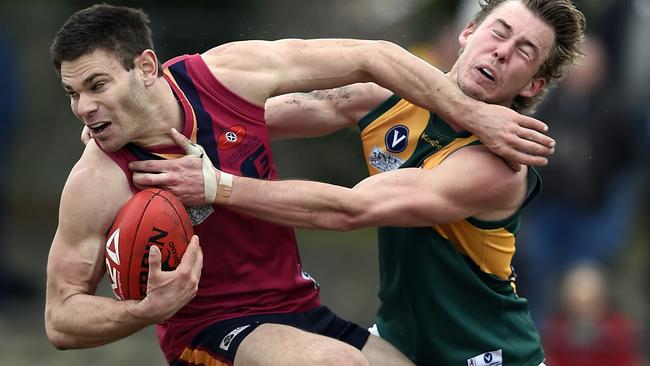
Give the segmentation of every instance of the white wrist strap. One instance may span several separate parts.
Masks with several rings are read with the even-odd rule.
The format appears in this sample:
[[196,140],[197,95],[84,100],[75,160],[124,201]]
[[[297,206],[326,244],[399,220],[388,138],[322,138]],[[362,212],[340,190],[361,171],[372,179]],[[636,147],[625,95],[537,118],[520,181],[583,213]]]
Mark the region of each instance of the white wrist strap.
[[185,148],[185,153],[198,156],[202,159],[202,172],[204,187],[204,199],[205,203],[210,204],[214,203],[218,194],[218,187],[214,170],[214,166],[205,152],[204,148],[200,144],[190,143]]
[[204,195],[205,203],[211,204],[215,201],[217,194],[217,186],[216,177],[213,165],[206,154],[201,155],[202,163],[202,170],[204,185]]
[[217,189],[215,198],[213,202],[220,204],[227,204],[229,200],[231,194],[233,181],[233,175],[225,172],[221,171],[218,186],[217,184]]

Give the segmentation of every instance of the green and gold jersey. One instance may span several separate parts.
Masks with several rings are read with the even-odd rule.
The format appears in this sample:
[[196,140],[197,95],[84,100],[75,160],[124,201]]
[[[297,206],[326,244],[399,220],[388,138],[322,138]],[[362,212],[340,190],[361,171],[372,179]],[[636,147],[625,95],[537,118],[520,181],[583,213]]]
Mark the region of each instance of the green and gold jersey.
[[[515,288],[511,261],[515,251],[515,238],[520,220],[521,207],[514,215],[501,221],[484,221],[473,218],[447,224],[416,228],[386,227],[379,228],[380,296],[381,303],[376,319],[379,333],[419,365],[466,366],[538,366],[544,358],[538,333],[530,317],[526,300],[518,296]],[[468,145],[480,143],[477,137],[466,132],[456,132],[437,116],[396,96],[392,97],[364,117],[359,123],[365,155],[370,174],[401,168],[414,167],[433,169],[452,153]],[[528,194],[523,207],[539,194],[541,183],[534,169],[528,168]]]

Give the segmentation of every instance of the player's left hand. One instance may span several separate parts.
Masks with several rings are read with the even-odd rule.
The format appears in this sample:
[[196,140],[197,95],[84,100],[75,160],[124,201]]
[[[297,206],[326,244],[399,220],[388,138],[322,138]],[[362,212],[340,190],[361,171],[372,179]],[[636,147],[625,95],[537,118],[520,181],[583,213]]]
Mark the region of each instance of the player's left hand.
[[545,166],[548,161],[546,157],[554,153],[555,140],[546,135],[549,127],[544,123],[534,118],[520,114],[509,108],[501,106],[481,103],[481,107],[474,109],[468,117],[472,122],[473,131],[488,149],[505,159],[512,169],[516,171],[521,170],[521,164],[528,165]]
[[129,163],[129,167],[133,172],[133,183],[140,189],[154,186],[170,191],[187,207],[198,206],[213,202],[216,194],[216,170],[200,145],[194,144],[188,139],[173,128],[170,134],[175,143],[183,149],[187,155],[178,159],[137,161]]

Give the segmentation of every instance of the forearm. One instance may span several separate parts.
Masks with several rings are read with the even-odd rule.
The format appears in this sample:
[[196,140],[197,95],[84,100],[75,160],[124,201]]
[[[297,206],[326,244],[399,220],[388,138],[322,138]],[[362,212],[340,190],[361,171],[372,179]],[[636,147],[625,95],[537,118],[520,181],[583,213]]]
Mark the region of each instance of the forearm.
[[351,189],[323,183],[308,181],[291,180],[285,181],[270,181],[241,177],[234,177],[232,192],[227,204],[229,208],[246,213],[257,218],[283,225],[302,228],[334,230],[346,231],[356,228],[355,220],[360,214],[358,198],[352,199],[353,193]]
[[138,303],[132,300],[122,301],[104,297],[82,294],[77,294],[69,297],[57,306],[47,306],[45,315],[47,335],[54,346],[59,349],[87,348],[107,344],[126,337],[156,322],[151,319],[136,315],[132,308]]
[[441,71],[420,58],[414,56],[399,46],[389,42],[379,42],[380,46],[373,48],[373,52],[369,54],[366,61],[370,75],[378,84],[390,90],[407,100],[439,115],[445,120],[456,123],[462,127],[472,131],[471,119],[463,116],[472,115],[482,103],[465,95],[454,81]]

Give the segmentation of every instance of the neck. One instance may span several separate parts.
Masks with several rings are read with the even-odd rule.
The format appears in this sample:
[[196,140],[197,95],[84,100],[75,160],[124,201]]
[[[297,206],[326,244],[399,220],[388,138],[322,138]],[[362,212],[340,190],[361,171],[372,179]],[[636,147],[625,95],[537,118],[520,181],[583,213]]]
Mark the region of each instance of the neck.
[[151,98],[149,105],[145,112],[142,120],[147,121],[148,129],[146,132],[146,137],[140,141],[133,141],[138,145],[146,147],[160,145],[169,145],[174,143],[170,136],[170,131],[172,127],[182,132],[184,125],[184,116],[181,104],[176,98],[169,84],[165,79],[160,77],[152,87]]

